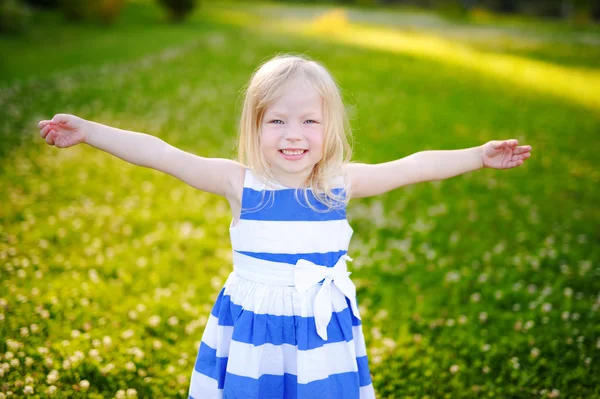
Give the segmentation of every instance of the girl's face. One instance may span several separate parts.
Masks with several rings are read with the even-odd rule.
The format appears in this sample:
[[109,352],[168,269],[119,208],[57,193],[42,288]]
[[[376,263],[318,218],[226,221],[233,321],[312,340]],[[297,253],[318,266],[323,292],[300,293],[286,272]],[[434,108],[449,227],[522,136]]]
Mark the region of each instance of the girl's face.
[[263,116],[261,127],[260,139],[262,155],[271,167],[272,173],[282,185],[292,187],[304,187],[310,175],[313,168],[323,157],[324,124],[323,115],[323,101],[318,91],[304,80],[297,78],[287,83],[283,91],[283,95],[267,108]]

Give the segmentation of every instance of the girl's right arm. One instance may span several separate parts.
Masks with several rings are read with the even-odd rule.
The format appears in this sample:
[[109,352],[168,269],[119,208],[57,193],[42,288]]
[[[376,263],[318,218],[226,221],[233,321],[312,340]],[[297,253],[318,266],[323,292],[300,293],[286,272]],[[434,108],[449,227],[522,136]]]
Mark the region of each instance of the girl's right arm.
[[173,176],[200,190],[217,194],[232,199],[238,197],[239,186],[245,169],[242,165],[232,160],[217,158],[204,158],[181,150],[152,135],[115,128],[98,123],[86,120],[70,114],[56,114],[52,120],[40,121],[37,126],[41,129],[41,136],[46,139],[47,144],[62,148],[70,147],[79,143],[85,143],[91,146],[102,150],[133,164],[158,170]]

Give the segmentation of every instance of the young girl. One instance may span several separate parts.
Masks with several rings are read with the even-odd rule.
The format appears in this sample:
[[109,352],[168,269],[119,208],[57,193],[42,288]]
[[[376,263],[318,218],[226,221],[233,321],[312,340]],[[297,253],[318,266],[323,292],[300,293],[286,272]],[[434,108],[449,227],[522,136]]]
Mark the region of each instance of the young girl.
[[348,247],[353,231],[347,221],[345,209],[349,199],[373,196],[413,183],[444,179],[485,167],[504,169],[520,166],[530,155],[531,146],[518,146],[517,140],[492,141],[477,147],[459,150],[419,152],[395,161],[377,164],[350,163],[350,130],[339,90],[333,78],[321,64],[300,56],[277,56],[257,68],[248,85],[240,123],[239,161],[203,158],[180,150],[153,136],[113,128],[66,114],[55,115],[53,119],[40,122],[41,135],[49,145],[64,148],[84,142],[134,164],[162,171],[178,178],[196,188],[223,196],[229,201],[233,215],[230,232],[233,254],[233,269],[217,298],[203,333],[191,379],[189,397],[195,399],[218,398],[375,398],[371,379],[355,288],[347,270]]

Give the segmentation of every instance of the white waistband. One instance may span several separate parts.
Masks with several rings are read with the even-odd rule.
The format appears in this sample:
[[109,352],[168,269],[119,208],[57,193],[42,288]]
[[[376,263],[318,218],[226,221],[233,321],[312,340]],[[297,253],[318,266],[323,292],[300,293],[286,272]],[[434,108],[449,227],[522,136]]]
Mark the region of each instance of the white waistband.
[[241,277],[246,279],[258,282],[275,285],[294,286],[294,265],[283,263],[269,261],[252,257],[233,251],[234,272]]

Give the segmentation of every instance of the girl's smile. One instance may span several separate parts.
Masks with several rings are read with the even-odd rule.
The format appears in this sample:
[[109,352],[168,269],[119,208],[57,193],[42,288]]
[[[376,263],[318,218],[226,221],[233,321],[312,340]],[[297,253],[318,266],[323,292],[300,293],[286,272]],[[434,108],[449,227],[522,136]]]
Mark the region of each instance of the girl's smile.
[[288,160],[293,161],[301,159],[308,151],[309,150],[301,149],[281,149],[283,150],[279,150],[283,157]]

